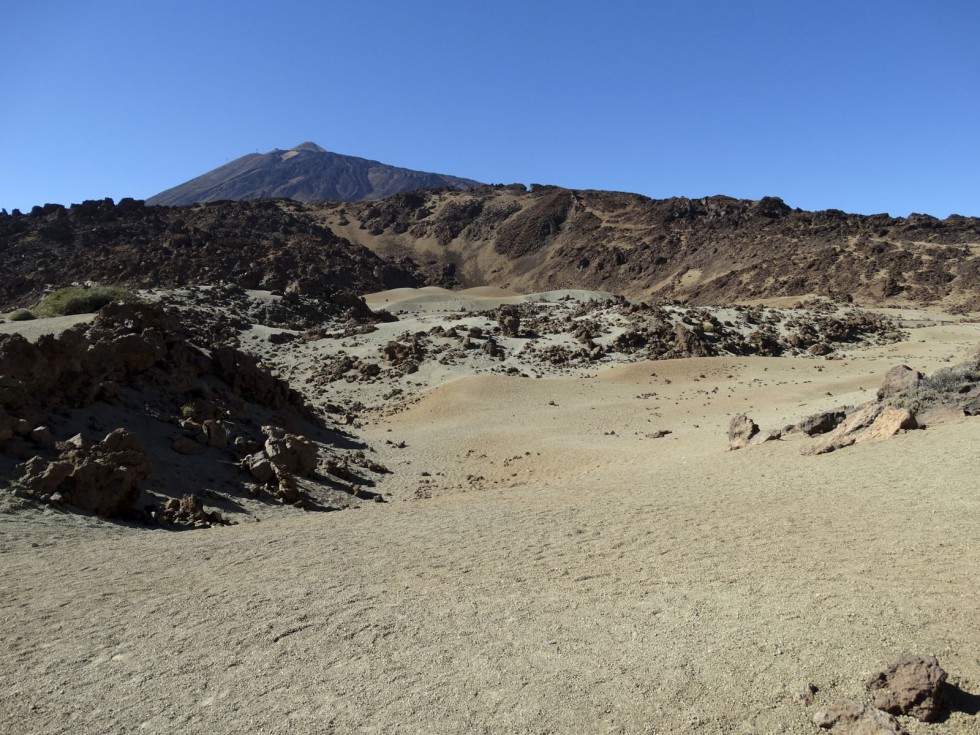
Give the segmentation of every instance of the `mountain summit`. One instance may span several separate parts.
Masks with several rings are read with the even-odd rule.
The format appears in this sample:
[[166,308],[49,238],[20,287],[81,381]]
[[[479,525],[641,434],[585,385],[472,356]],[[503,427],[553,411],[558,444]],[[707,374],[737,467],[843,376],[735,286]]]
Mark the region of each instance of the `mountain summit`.
[[220,200],[245,200],[265,198],[289,198],[305,202],[325,200],[352,201],[382,199],[399,193],[421,189],[444,188],[467,189],[480,183],[469,179],[396,167],[376,161],[329,152],[313,142],[305,142],[288,150],[275,149],[263,154],[248,154],[184,183],[149,198],[146,203],[158,205],[181,205]]

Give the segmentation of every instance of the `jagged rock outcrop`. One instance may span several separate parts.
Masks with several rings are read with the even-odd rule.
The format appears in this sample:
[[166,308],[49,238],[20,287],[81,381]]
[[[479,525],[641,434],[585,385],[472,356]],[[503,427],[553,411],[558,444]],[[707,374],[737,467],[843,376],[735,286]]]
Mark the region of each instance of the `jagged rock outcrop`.
[[505,306],[498,309],[497,316],[497,322],[504,336],[513,337],[519,336],[521,329],[520,310],[513,306]]
[[140,497],[140,483],[151,475],[152,467],[149,459],[138,436],[127,430],[121,428],[113,431],[97,444],[88,444],[80,436],[63,443],[57,460],[49,461],[36,456],[19,466],[20,474],[17,485],[26,495],[45,502],[63,503],[103,517],[124,517],[135,509]]
[[268,437],[265,443],[265,452],[273,465],[295,476],[304,477],[311,475],[317,468],[318,456],[315,444],[304,437],[288,433],[278,427],[266,426],[262,430]]
[[792,427],[791,430],[799,431],[808,436],[814,436],[827,433],[837,428],[846,417],[846,411],[842,409],[834,409],[836,410],[825,411],[817,413],[805,418]]
[[[33,344],[18,335],[0,335],[0,453],[23,460],[7,478],[0,477],[0,487],[7,482],[17,494],[46,503],[68,506],[106,517],[131,517],[199,525],[212,516],[170,504],[157,508],[142,492],[145,481],[152,476],[153,467],[143,441],[146,436],[164,437],[163,458],[211,453],[215,462],[227,464],[227,455],[256,451],[250,414],[258,410],[289,424],[320,422],[294,390],[256,363],[255,359],[226,346],[209,352],[188,342],[186,331],[159,306],[143,304],[109,304],[98,313],[91,324],[78,324],[57,337],[46,335]],[[272,474],[290,489],[283,498],[292,503],[302,500],[294,477],[309,475],[317,465],[317,447],[312,441],[274,426],[266,426],[266,454],[272,457]],[[81,434],[57,442],[51,429],[77,414],[80,418],[97,402],[127,426],[146,426],[149,434],[118,428],[96,442]],[[159,422],[174,424],[176,432],[159,429]]]
[[739,414],[731,419],[728,431],[729,449],[734,450],[740,449],[748,446],[752,439],[759,433],[760,429],[758,425],[745,414]]
[[852,412],[832,431],[824,435],[817,443],[804,447],[802,455],[817,455],[832,452],[860,442],[891,437],[902,431],[919,428],[913,411],[906,408],[888,407],[876,402],[869,402],[860,406]]
[[937,722],[944,716],[946,706],[945,691],[947,675],[934,656],[906,655],[890,667],[873,675],[866,683],[866,688],[874,694],[872,703],[867,705],[851,700],[846,700],[816,711],[811,720],[818,728],[831,729],[836,735],[908,735],[894,715],[913,717],[924,722]]
[[899,365],[890,369],[885,375],[876,395],[879,401],[905,391],[914,390],[922,382],[923,374],[904,365]]

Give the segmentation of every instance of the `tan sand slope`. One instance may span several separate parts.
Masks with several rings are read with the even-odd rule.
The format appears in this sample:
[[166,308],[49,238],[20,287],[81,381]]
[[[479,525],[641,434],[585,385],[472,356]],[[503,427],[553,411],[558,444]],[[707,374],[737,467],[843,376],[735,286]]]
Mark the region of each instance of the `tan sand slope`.
[[567,299],[584,302],[591,299],[603,301],[615,298],[609,292],[569,289],[527,294],[521,294],[505,289],[488,286],[470,288],[455,291],[433,286],[416,289],[401,288],[366,295],[365,300],[371,308],[407,312],[440,311],[479,311],[497,308],[501,305]]
[[[845,697],[864,698],[863,679],[907,651],[936,654],[962,690],[980,695],[978,495],[974,481],[980,420],[966,419],[820,457],[801,457],[799,438],[726,453],[724,429],[732,413],[744,410],[766,426],[780,426],[808,413],[872,395],[883,372],[900,362],[928,372],[963,356],[978,340],[970,324],[914,328],[908,341],[835,360],[715,358],[623,365],[586,378],[517,379],[490,375],[459,379],[425,393],[418,402],[363,429],[393,470],[397,503],[178,534],[15,516],[0,519],[0,631],[8,645],[0,663],[0,730],[7,732],[160,732],[813,733],[812,709]],[[980,732],[977,716],[958,710],[940,725],[906,724],[912,735]],[[790,695],[804,681],[821,688],[813,707],[800,708]],[[674,432],[656,440],[646,436],[662,428]]]
[[20,334],[31,341],[35,341],[44,334],[53,334],[57,335],[78,323],[92,321],[94,314],[77,314],[71,315],[16,322],[6,322],[0,323],[0,334]]

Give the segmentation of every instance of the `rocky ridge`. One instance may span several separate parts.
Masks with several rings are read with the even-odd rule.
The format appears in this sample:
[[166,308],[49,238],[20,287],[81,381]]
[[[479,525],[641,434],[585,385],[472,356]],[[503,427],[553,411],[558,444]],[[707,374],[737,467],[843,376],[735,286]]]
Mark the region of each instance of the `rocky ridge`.
[[512,185],[476,188],[468,191],[412,192],[378,202],[315,205],[320,221],[344,236],[386,257],[411,257],[419,263],[430,282],[449,287],[491,284],[526,292],[572,287],[608,290],[635,299],[678,299],[697,304],[720,304],[752,299],[811,294],[849,296],[865,302],[944,302],[960,308],[977,309],[976,287],[980,284],[980,220],[954,215],[942,220],[923,214],[897,219],[884,214],[865,216],[834,210],[810,212],[792,208],[774,196],[752,201],[720,196],[656,200],[630,193],[562,189],[557,187]]
[[36,301],[49,288],[91,281],[140,288],[169,287],[231,281],[244,288],[284,289],[291,284],[302,294],[320,296],[343,290],[366,292],[395,287],[421,285],[421,279],[402,266],[385,260],[339,236],[305,215],[288,212],[274,201],[224,202],[179,208],[149,207],[135,200],[86,202],[68,207],[53,204],[37,207],[28,214],[0,215],[0,252],[6,265],[0,274],[0,304],[13,306]]
[[633,194],[516,185],[408,192],[381,201],[305,203],[287,200],[222,202],[186,207],[155,207],[131,200],[87,202],[69,207],[50,204],[27,213],[0,214],[0,251],[7,267],[0,275],[0,308],[21,306],[40,297],[45,288],[87,281],[142,287],[168,287],[229,281],[245,288],[281,289],[295,281],[312,293],[346,288],[362,293],[404,286],[437,285],[460,287],[491,285],[527,292],[574,288],[610,291],[632,299],[720,305],[753,300],[812,295],[871,304],[933,304],[957,311],[980,310],[980,220],[953,215],[941,221],[923,214],[899,218],[795,210],[774,197],[751,202],[724,197],[656,200]]

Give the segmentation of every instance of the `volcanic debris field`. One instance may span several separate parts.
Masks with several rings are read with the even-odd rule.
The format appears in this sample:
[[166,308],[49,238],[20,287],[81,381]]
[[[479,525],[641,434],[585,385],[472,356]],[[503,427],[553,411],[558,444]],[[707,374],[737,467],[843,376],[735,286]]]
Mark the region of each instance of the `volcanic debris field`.
[[[792,210],[778,200],[648,200],[634,195],[513,186],[414,192],[378,202],[219,202],[183,208],[99,201],[0,216],[0,293],[7,315],[0,327],[0,615],[6,647],[0,662],[0,731],[12,733],[261,732],[979,733],[980,685],[976,459],[980,409],[975,219],[873,218]],[[135,298],[86,313],[33,319],[15,312],[72,283],[124,285]]]

